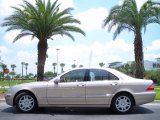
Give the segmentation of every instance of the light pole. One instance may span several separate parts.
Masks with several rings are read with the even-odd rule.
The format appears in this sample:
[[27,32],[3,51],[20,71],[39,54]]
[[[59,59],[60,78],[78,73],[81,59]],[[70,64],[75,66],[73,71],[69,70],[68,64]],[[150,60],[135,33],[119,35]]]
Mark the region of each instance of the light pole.
[[58,51],[61,49],[56,49],[57,51],[57,77],[58,75]]

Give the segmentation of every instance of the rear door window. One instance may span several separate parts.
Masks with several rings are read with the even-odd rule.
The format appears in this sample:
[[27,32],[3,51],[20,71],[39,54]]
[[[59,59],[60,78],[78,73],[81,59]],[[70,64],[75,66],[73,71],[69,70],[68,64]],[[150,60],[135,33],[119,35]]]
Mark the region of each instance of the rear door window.
[[101,69],[90,69],[89,72],[89,81],[94,81],[107,80],[118,80],[118,77],[117,77],[111,73],[105,70]]

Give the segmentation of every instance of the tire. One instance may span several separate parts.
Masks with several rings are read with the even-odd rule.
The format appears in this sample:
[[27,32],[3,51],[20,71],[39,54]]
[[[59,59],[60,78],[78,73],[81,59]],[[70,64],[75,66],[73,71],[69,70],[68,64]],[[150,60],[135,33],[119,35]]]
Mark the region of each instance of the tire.
[[116,113],[125,114],[130,112],[132,110],[134,103],[134,101],[131,95],[124,93],[122,93],[117,95],[113,98],[111,106],[111,109]]
[[37,108],[38,106],[37,101],[35,97],[35,95],[34,97],[31,93],[25,92],[21,92],[23,93],[18,94],[15,99],[15,106],[17,110],[21,112],[26,113],[34,112]]

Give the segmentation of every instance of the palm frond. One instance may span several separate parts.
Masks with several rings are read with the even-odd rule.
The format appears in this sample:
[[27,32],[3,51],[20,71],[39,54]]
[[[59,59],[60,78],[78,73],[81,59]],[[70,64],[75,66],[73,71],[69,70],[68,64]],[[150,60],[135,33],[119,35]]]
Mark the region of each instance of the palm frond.
[[149,24],[154,23],[158,23],[159,25],[160,17],[160,3],[149,0],[145,3],[143,5],[140,9],[141,10],[138,10],[137,5],[135,0],[124,0],[123,4],[121,5],[117,5],[112,8],[109,13],[109,14],[103,22],[103,27],[105,27],[108,23],[108,31],[112,31],[110,30],[114,27],[112,26],[116,26],[116,30],[114,34],[114,39],[116,38],[118,34],[119,34],[125,29],[129,30],[130,31],[134,31],[132,32],[136,33],[136,30],[142,30],[144,27],[144,31],[146,30],[146,26]]
[[76,19],[71,15],[71,10],[72,12],[73,8],[67,8],[63,10],[60,10],[59,7],[60,5],[57,0],[53,3],[51,3],[51,0],[48,0],[48,2],[46,2],[43,0],[36,0],[36,4],[35,6],[30,3],[29,1],[25,0],[22,2],[25,3],[20,5],[21,8],[17,7],[12,7],[14,10],[13,14],[3,20],[5,21],[0,25],[3,27],[7,27],[7,31],[17,30],[21,30],[21,32],[14,40],[14,42],[21,38],[22,37],[28,35],[32,35],[33,37],[37,37],[39,40],[44,39],[46,40],[49,39],[54,35],[60,33],[58,34],[69,36],[72,40],[71,32],[76,32],[81,34],[85,36],[85,32],[79,28],[71,24],[80,24],[80,21]]
[[27,32],[25,33],[21,33],[19,34],[14,38],[13,43],[20,39],[21,38],[25,36],[32,35],[34,34]]
[[75,41],[75,38],[68,32],[64,31],[63,33],[62,31],[62,37],[64,35],[69,37],[70,38],[74,41]]

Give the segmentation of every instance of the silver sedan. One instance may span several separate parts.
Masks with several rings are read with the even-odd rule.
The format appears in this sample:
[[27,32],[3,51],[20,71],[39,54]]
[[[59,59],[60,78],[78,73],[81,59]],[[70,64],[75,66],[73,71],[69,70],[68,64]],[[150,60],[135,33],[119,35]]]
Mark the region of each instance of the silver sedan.
[[49,81],[41,82],[37,82],[22,84],[11,87],[5,95],[6,103],[14,107],[21,112],[25,112],[26,113],[35,111],[39,107],[110,107],[114,112],[121,113],[127,113],[131,111],[134,106],[143,104],[154,101],[155,96],[153,80],[136,79],[128,76],[120,72],[113,69],[105,68],[81,68],[79,69],[73,69],[64,73]]

